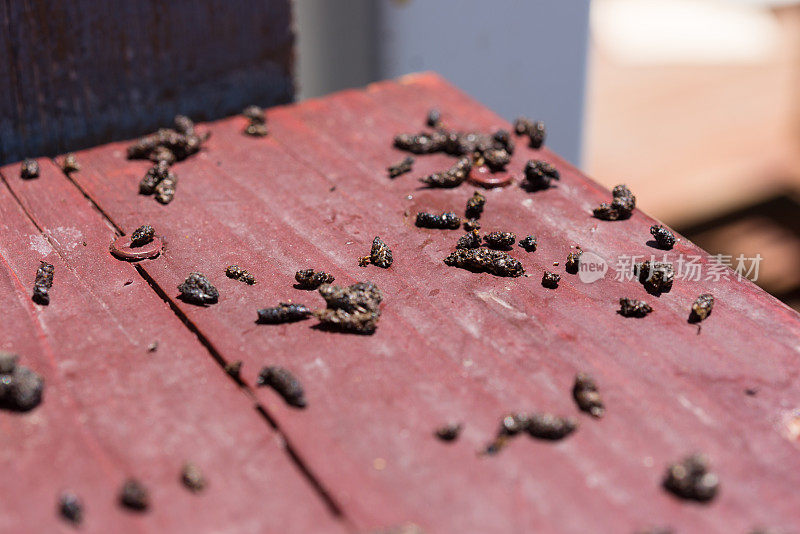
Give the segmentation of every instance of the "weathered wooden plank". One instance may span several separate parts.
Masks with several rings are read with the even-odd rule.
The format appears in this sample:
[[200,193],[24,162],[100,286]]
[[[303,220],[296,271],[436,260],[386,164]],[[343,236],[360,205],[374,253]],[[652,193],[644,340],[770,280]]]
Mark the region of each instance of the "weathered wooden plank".
[[[417,209],[461,209],[472,190],[420,191],[410,175],[389,182],[384,168],[402,155],[389,146],[394,132],[418,128],[428,107],[439,105],[453,126],[468,127],[508,126],[436,77],[421,77],[271,111],[269,139],[242,137],[243,119],[217,122],[207,150],[175,167],[182,178],[175,201],[166,208],[134,193],[147,163],[125,161],[122,143],[80,153],[85,169],[74,178],[115,222],[130,232],[143,218],[161,228],[169,242],[163,258],[143,267],[169,295],[190,270],[203,269],[221,287],[220,303],[207,309],[177,304],[225,359],[245,359],[245,377],[251,385],[260,364],[279,363],[297,371],[308,387],[310,407],[301,412],[287,408],[268,390],[257,394],[306,464],[357,525],[366,527],[411,519],[434,531],[629,530],[652,523],[691,529],[742,530],[757,523],[791,525],[795,522],[796,448],[785,426],[800,399],[787,378],[795,375],[800,327],[795,313],[747,282],[681,283],[658,299],[647,296],[638,284],[610,279],[587,285],[566,274],[555,293],[539,286],[540,270],[565,259],[570,245],[579,244],[611,259],[621,254],[647,253],[650,219],[638,212],[628,222],[604,223],[590,218],[590,208],[609,195],[552,154],[519,147],[511,167],[519,170],[526,159],[542,154],[563,170],[559,187],[532,195],[515,186],[490,192],[483,226],[539,235],[541,246],[534,254],[514,253],[535,276],[511,281],[449,269],[440,263],[460,233],[414,229],[408,219]],[[311,303],[319,298],[289,288],[294,270],[308,266],[332,271],[342,283],[371,278],[387,293],[379,332],[368,338],[330,334],[303,325],[253,326],[254,309],[289,297]],[[504,411],[537,409],[574,412],[569,393],[572,377],[580,369],[596,374],[610,408],[601,422],[584,419],[577,435],[559,444],[515,443],[496,458],[477,457],[474,452],[487,443]],[[723,480],[723,493],[705,508],[676,501],[658,487],[664,464],[697,448],[709,452]],[[355,266],[375,234],[390,243],[398,260],[389,271]],[[685,323],[689,304],[698,293],[711,289],[719,304],[701,332]],[[647,297],[657,308],[652,316],[639,322],[615,315],[616,301],[620,296]],[[431,438],[433,427],[452,416],[468,424],[460,442],[447,447]],[[253,288],[224,279],[222,272],[232,262],[251,270],[261,282]],[[420,158],[415,174],[437,169],[446,158]],[[681,242],[673,253],[703,254],[689,243]],[[743,389],[756,385],[758,396],[745,397]]]
[[[56,514],[56,498],[64,488],[77,492],[85,503],[85,532],[343,532],[342,524],[285,450],[282,439],[255,409],[252,399],[224,374],[212,357],[131,264],[114,259],[107,250],[115,232],[51,161],[41,160],[41,177],[31,181],[20,180],[17,165],[3,167],[0,173],[43,232],[32,224],[4,183],[0,185],[0,306],[3,310],[3,337],[0,348],[21,353],[23,362],[46,377],[45,401],[29,414],[0,413],[0,465],[5,474],[0,481],[0,530],[11,532],[72,531]],[[152,510],[141,514],[127,512],[117,504],[117,494],[125,477],[137,476],[151,490]],[[55,264],[55,279],[49,306],[38,306],[31,301],[30,292],[39,259]],[[180,485],[180,469],[186,460],[200,465],[208,481],[207,490],[195,495]],[[147,351],[152,342],[159,342],[156,352]]]
[[259,2],[213,0],[200,6],[188,0],[107,1],[69,0],[49,3],[1,1],[0,11],[0,164],[31,156],[50,155],[136,135],[169,125],[176,112],[207,120],[236,113],[251,102],[264,105],[288,102],[293,98],[291,3],[287,0]]

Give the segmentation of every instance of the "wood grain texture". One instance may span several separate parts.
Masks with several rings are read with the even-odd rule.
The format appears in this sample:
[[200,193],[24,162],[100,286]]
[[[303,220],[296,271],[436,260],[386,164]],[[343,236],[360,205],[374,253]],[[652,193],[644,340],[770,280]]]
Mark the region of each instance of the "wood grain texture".
[[[223,373],[213,358],[130,264],[114,259],[107,250],[115,231],[50,160],[41,160],[41,178],[25,182],[18,178],[16,165],[0,169],[15,196],[0,182],[0,307],[3,311],[1,349],[20,353],[23,363],[46,377],[44,403],[30,413],[0,413],[0,532],[74,532],[57,514],[56,504],[59,493],[67,488],[79,494],[86,508],[81,532],[297,532],[345,532],[342,525],[284,448],[283,441],[256,410],[252,398]],[[138,477],[151,491],[152,508],[144,513],[128,512],[118,505],[117,494],[126,476]],[[35,305],[29,297],[39,259],[55,264],[55,277],[49,306]],[[180,470],[186,460],[198,464],[208,481],[207,490],[194,495],[180,484]],[[34,216],[42,232],[31,222],[21,206]],[[156,352],[147,351],[153,341],[159,343]]]
[[[147,220],[166,238],[164,255],[141,266],[221,359],[245,361],[245,383],[252,389],[260,365],[280,364],[294,371],[306,386],[309,408],[301,411],[286,406],[271,390],[257,389],[257,397],[310,472],[358,529],[413,521],[432,532],[627,532],[650,525],[671,525],[679,531],[740,532],[758,524],[787,528],[799,527],[797,487],[800,477],[796,424],[800,393],[794,385],[800,365],[800,321],[797,314],[747,281],[676,282],[674,289],[658,298],[647,295],[638,283],[607,278],[589,285],[562,271],[572,244],[592,250],[613,264],[619,255],[657,253],[646,245],[653,220],[637,210],[629,221],[609,223],[591,218],[591,209],[610,194],[546,149],[536,152],[519,143],[509,168],[518,183],[525,160],[535,157],[554,162],[563,179],[550,190],[530,194],[517,185],[488,192],[482,227],[538,235],[537,252],[512,251],[532,277],[504,279],[453,269],[441,263],[462,232],[422,230],[412,226],[416,210],[461,211],[473,187],[441,191],[420,188],[415,178],[451,163],[445,156],[418,157],[413,174],[389,180],[384,169],[404,155],[390,146],[393,134],[421,129],[427,108],[440,107],[449,126],[487,130],[510,125],[434,75],[421,75],[269,111],[270,137],[257,140],[241,135],[245,120],[238,117],[210,124],[213,134],[204,152],[173,167],[180,179],[175,200],[166,207],[136,193],[147,163],[125,161],[123,142],[79,153],[83,170],[72,178],[115,224],[128,232]],[[324,332],[309,322],[277,326],[255,325],[255,310],[288,299],[320,307],[320,296],[292,288],[294,271],[308,266],[334,273],[339,284],[371,279],[384,290],[383,315],[375,335],[366,337]],[[544,443],[521,437],[494,458],[475,454],[493,437],[501,416],[508,411],[546,411],[579,416],[569,393],[577,371],[588,371],[597,378],[609,412],[600,422],[581,416],[581,429],[562,443]],[[721,495],[706,506],[678,501],[658,487],[666,464],[696,450],[707,452],[722,480]],[[176,301],[176,285],[194,270],[204,271],[220,290],[220,303],[203,308]],[[377,234],[394,250],[395,264],[388,270],[356,265]],[[686,321],[692,300],[704,291],[714,292],[718,304],[700,332]],[[614,313],[620,296],[647,299],[656,310],[645,320],[626,319]],[[445,445],[431,436],[436,427],[453,418],[466,423],[459,441]],[[253,287],[224,278],[224,267],[235,262],[257,276]],[[558,262],[563,281],[555,291],[540,286],[541,271]],[[684,239],[668,255],[698,254],[707,265],[708,255]],[[30,203],[35,220],[45,209]],[[756,396],[744,395],[749,386],[759,389]]]
[[66,0],[55,2],[24,2],[1,0],[0,9],[0,163],[66,151],[133,136],[169,125],[177,112],[207,120],[237,113],[248,104],[272,105],[289,101],[293,98],[291,8],[289,0],[272,0],[261,2],[214,0],[198,4],[189,0],[119,0],[100,2],[89,0]]

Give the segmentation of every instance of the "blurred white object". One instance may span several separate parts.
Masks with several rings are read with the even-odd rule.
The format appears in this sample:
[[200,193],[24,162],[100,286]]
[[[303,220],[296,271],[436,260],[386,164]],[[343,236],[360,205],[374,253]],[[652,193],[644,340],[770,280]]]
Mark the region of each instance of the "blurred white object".
[[780,24],[768,6],[798,2],[749,0],[595,0],[592,5],[591,30],[596,43],[608,56],[616,61],[633,64],[707,64],[759,62],[771,57],[779,45]]

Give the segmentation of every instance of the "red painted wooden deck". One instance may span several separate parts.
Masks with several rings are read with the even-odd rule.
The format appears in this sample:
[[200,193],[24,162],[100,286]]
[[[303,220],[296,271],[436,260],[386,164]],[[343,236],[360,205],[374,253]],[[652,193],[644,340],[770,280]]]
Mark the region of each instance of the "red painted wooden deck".
[[[630,532],[650,526],[671,526],[678,532],[743,532],[757,525],[800,530],[800,387],[800,317],[747,280],[677,281],[671,292],[653,298],[637,282],[607,278],[589,285],[562,271],[570,246],[579,245],[608,258],[659,253],[646,245],[653,220],[637,210],[628,221],[604,222],[591,217],[591,209],[610,194],[547,149],[534,151],[519,140],[511,163],[514,185],[488,191],[482,229],[537,235],[537,252],[512,251],[532,276],[508,279],[454,269],[441,263],[463,232],[417,229],[412,222],[417,210],[462,212],[475,187],[423,190],[415,178],[451,165],[452,157],[418,156],[413,172],[389,181],[385,167],[404,157],[390,142],[396,133],[421,130],[428,108],[439,107],[450,127],[487,130],[510,126],[435,75],[424,74],[268,111],[269,137],[242,136],[245,119],[236,117],[205,125],[213,133],[203,152],[173,166],[180,179],[174,201],[165,207],[136,192],[148,162],[126,160],[124,142],[78,152],[82,170],[68,178],[47,159],[38,180],[21,181],[18,163],[0,169],[5,184],[0,190],[0,301],[3,311],[1,349],[12,350],[47,379],[44,403],[29,414],[0,413],[0,532],[71,531],[55,513],[59,490],[72,488],[84,498],[86,532],[363,532],[412,522],[429,532]],[[285,325],[257,325],[255,310],[288,299],[318,308],[320,295],[293,288],[295,270],[311,267],[333,273],[340,284],[373,280],[384,292],[383,314],[374,336],[338,334],[314,328],[314,320]],[[493,438],[502,415],[511,411],[550,411],[579,417],[579,431],[558,443],[519,438],[494,457],[476,454]],[[660,489],[665,465],[697,450],[707,453],[722,482],[719,496],[708,505],[681,501]],[[128,233],[148,222],[166,242],[162,256],[133,265],[112,258],[107,247],[117,231]],[[272,390],[254,387],[259,369],[271,363],[289,368],[304,382],[309,405],[304,411],[288,407]],[[578,412],[571,397],[572,380],[579,370],[595,375],[608,409],[597,421]],[[178,300],[176,286],[192,271],[204,272],[220,291],[220,303],[202,308]],[[544,158],[560,168],[562,179],[549,190],[529,194],[518,185],[525,161]],[[114,497],[125,476],[138,476],[153,492],[152,510],[137,514],[120,509]],[[40,258],[57,266],[50,306],[31,303],[30,288]],[[377,234],[393,249],[395,262],[388,270],[357,265]],[[208,491],[193,495],[179,484],[179,469],[186,459],[199,464],[209,480]],[[686,322],[691,301],[703,291],[716,295],[715,309],[700,331]],[[626,319],[615,313],[620,296],[646,299],[656,310],[645,319]],[[435,427],[454,418],[466,426],[454,444],[433,438]],[[235,263],[251,271],[259,282],[252,287],[224,277],[225,266]],[[558,261],[563,280],[555,291],[540,286],[541,273]],[[223,373],[223,363],[244,361],[242,387]],[[669,256],[708,254],[682,239]]]

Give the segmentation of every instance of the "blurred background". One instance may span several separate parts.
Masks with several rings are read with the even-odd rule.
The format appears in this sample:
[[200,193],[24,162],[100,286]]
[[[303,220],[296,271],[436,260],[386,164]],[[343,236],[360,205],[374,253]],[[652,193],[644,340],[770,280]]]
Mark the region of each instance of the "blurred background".
[[168,124],[177,112],[205,121],[238,113],[246,104],[277,105],[422,70],[434,70],[507,119],[522,115],[547,121],[549,146],[607,187],[626,182],[636,194],[640,207],[715,254],[762,256],[757,283],[795,308],[800,308],[800,0],[218,0],[63,0],[56,2],[0,1],[0,164],[35,156],[49,156],[141,134]]

